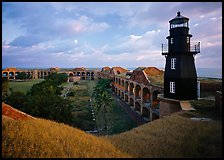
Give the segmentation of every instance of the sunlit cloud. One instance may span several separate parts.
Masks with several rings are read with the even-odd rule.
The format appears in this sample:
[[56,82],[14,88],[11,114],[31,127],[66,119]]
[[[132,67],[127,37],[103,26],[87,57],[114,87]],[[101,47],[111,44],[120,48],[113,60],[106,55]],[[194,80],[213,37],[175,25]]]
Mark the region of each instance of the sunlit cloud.
[[169,20],[176,16],[177,11],[180,11],[182,15],[190,18],[189,22],[190,32],[193,36],[191,41],[201,41],[201,53],[196,56],[196,66],[201,67],[205,66],[222,67],[222,7],[221,2],[137,2],[90,2],[86,3],[78,2],[48,2],[44,3],[38,2],[31,3],[27,2],[20,3],[14,2],[4,2],[2,8],[2,30],[3,34],[2,39],[2,58],[3,66],[7,66],[48,67],[54,66],[63,67],[89,67],[118,66],[128,67],[147,66],[165,67],[165,57],[161,55],[161,43],[168,43],[166,38],[169,34]]

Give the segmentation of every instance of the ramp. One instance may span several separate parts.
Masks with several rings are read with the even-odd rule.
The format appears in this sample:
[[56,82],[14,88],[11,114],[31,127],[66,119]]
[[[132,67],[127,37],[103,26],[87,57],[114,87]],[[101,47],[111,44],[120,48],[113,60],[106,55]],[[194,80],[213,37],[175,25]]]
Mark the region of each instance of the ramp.
[[182,110],[188,111],[195,110],[191,105],[189,101],[180,101],[180,105]]

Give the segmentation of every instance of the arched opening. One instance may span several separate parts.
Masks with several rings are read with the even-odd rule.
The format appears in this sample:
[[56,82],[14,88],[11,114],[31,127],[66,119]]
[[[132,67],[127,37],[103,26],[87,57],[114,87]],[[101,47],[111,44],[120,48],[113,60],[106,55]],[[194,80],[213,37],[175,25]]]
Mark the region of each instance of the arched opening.
[[115,93],[117,96],[118,93],[117,88],[115,88]]
[[77,72],[77,76],[80,76],[81,73],[79,72]]
[[135,102],[135,110],[140,112],[141,110],[141,104],[140,106],[139,102]]
[[124,92],[121,92],[121,99],[124,99]]
[[19,72],[15,72],[15,77],[17,80],[19,73]]
[[135,98],[137,99],[141,99],[141,89],[140,85],[136,85],[135,90]]
[[94,72],[91,72],[91,76],[94,76]]
[[118,83],[118,78],[116,78],[115,81],[115,83]]
[[82,72],[82,76],[85,76],[85,72]]
[[26,74],[27,74],[27,78],[30,79],[32,78],[31,74],[32,73],[28,71]]
[[94,77],[92,75],[91,80],[94,80]]
[[153,107],[158,108],[159,102],[157,98],[158,94],[162,93],[161,92],[156,90],[156,91],[153,92],[152,97],[152,102],[153,100],[152,105]]
[[73,73],[69,73],[69,77],[73,77],[74,74]]
[[2,76],[5,77],[7,77],[8,76],[8,72],[3,72]]
[[87,76],[90,76],[90,72],[87,72]]
[[120,71],[117,71],[117,74],[120,74]]
[[125,102],[128,103],[128,97],[129,96],[125,95]]
[[73,82],[73,79],[74,73],[69,73],[69,77],[67,78],[69,78],[69,82]]
[[40,71],[40,75],[41,73],[40,77],[43,78],[44,78],[44,71]]
[[130,90],[130,95],[134,95],[134,84],[132,83],[130,83],[130,87],[129,92]]
[[73,72],[74,76],[76,76],[76,72]]
[[120,90],[118,90],[118,95],[120,98]]
[[120,77],[118,80],[118,84],[120,85],[121,84]]
[[134,101],[131,97],[130,100],[129,104],[131,106],[129,107],[134,107]]
[[125,92],[128,92],[128,89],[129,85],[127,80],[125,83]]
[[11,77],[14,76],[14,72],[9,72],[9,76]]
[[81,80],[85,80],[85,77],[81,77]]
[[143,105],[147,107],[150,107],[151,103],[150,102],[150,98],[151,94],[150,96],[150,90],[146,87],[144,87],[143,90]]
[[122,80],[121,83],[122,86],[124,86],[124,80]]

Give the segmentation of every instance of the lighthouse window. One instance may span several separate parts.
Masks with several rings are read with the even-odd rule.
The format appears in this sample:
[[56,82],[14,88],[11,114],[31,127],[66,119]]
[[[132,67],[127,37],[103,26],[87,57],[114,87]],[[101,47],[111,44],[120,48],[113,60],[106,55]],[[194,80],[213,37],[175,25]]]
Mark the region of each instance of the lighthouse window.
[[189,43],[189,37],[187,37],[187,43]]
[[173,38],[171,38],[171,44],[173,44]]
[[171,69],[175,70],[176,68],[176,58],[171,58]]
[[175,82],[170,82],[170,93],[175,93]]

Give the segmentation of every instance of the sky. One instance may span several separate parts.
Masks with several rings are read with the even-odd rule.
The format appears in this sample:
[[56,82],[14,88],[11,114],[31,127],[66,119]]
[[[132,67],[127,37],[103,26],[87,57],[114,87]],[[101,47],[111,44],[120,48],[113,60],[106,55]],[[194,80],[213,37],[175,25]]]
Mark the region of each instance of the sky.
[[160,68],[165,68],[165,57],[161,55],[161,44],[167,44],[166,38],[169,34],[169,20],[176,17],[178,10],[184,16],[189,18],[189,33],[193,35],[191,42],[201,42],[201,52],[195,56],[195,63],[197,68],[222,68],[222,2],[122,2],[24,2],[2,2],[2,67],[33,68],[47,68],[52,67],[69,68],[82,67],[91,68],[109,66],[109,67],[120,66],[126,68],[135,68],[141,66],[154,66]]

